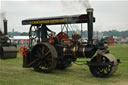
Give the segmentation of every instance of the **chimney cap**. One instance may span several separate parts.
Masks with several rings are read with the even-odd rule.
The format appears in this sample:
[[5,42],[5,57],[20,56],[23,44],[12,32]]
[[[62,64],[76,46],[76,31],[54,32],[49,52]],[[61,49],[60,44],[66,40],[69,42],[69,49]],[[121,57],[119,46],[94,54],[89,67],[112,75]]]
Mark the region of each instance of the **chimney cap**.
[[3,19],[4,22],[7,22],[7,19]]
[[85,11],[89,12],[93,12],[95,10],[92,8],[87,8],[87,10]]

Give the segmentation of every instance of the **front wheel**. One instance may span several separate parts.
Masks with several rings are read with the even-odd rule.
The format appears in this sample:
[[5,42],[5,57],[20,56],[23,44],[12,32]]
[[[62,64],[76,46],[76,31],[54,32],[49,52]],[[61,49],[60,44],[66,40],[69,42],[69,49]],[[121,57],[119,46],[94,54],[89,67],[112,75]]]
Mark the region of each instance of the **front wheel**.
[[112,75],[117,69],[117,64],[118,66],[117,59],[115,57],[110,54],[106,54],[104,55],[96,56],[88,63],[89,65],[90,72],[96,77],[108,77]]

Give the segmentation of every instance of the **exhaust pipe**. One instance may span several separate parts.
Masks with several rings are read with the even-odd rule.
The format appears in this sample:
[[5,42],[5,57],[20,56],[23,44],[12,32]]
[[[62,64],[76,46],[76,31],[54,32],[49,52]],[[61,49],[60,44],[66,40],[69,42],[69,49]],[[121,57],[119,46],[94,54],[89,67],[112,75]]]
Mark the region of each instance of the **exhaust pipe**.
[[88,29],[88,45],[92,45],[93,43],[93,38],[92,40],[93,36],[93,9],[91,8],[89,8],[85,11],[87,11],[88,19],[87,25]]
[[7,35],[7,20],[5,19],[3,20],[4,28],[4,35]]

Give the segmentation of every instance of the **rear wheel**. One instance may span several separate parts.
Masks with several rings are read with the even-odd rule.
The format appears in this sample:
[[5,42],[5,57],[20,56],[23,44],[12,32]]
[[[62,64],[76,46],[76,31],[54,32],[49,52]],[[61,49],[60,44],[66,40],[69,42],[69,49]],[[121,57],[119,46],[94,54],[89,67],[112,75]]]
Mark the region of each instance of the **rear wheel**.
[[32,51],[32,56],[35,57],[33,58],[38,60],[34,65],[34,70],[40,72],[50,72],[56,67],[57,59],[57,53],[55,49],[51,44],[47,43],[41,43],[43,44],[39,44],[34,47]]

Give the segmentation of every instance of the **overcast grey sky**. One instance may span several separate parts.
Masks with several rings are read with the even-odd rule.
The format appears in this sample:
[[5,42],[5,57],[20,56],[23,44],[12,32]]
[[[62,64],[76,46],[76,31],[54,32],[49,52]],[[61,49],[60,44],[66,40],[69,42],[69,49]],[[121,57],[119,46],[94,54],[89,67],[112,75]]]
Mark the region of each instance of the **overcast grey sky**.
[[[21,1],[13,0],[1,0],[0,8],[1,12],[5,12],[6,13],[6,17],[8,21],[8,30],[11,31],[14,27],[15,31],[24,32],[28,32],[29,28],[29,26],[24,25],[26,26],[21,25],[21,21],[24,19],[30,18],[43,17],[53,16],[66,15],[81,14],[86,13],[86,9],[82,4],[77,2],[79,0],[62,0],[40,0],[36,1],[28,0],[19,0]],[[115,29],[120,31],[127,30],[128,30],[128,0],[91,0],[89,1],[92,8],[94,8],[94,16],[96,17],[96,21],[94,25],[94,30],[99,31],[111,30]],[[58,32],[57,26],[56,28],[54,25],[54,30],[53,27],[51,27],[49,28],[53,28],[51,29]],[[1,26],[1,22],[0,24]],[[86,27],[85,28],[86,30]]]

